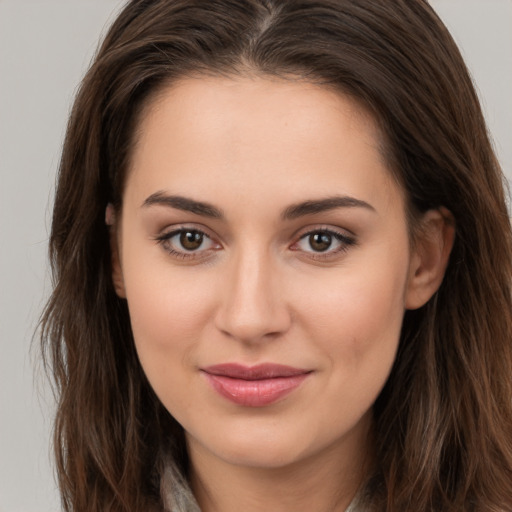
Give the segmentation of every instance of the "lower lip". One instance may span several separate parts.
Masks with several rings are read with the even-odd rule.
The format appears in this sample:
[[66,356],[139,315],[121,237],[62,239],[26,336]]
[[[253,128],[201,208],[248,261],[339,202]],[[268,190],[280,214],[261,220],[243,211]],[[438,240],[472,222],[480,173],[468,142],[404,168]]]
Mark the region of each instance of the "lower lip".
[[302,374],[286,377],[279,377],[257,380],[246,380],[210,374],[205,372],[204,374],[212,388],[225,398],[238,405],[249,407],[261,407],[272,404],[283,398],[299,387],[304,380],[308,377],[309,373]]

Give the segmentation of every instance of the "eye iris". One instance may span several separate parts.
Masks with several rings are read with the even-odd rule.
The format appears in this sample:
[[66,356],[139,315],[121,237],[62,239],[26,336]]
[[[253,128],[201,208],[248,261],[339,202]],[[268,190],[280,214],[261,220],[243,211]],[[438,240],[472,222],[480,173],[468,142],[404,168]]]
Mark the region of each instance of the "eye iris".
[[192,251],[198,249],[201,245],[203,241],[203,234],[196,231],[185,231],[180,234],[180,243],[184,249]]
[[311,247],[314,251],[321,252],[326,251],[331,246],[332,242],[332,236],[327,233],[314,233],[309,236],[309,242]]

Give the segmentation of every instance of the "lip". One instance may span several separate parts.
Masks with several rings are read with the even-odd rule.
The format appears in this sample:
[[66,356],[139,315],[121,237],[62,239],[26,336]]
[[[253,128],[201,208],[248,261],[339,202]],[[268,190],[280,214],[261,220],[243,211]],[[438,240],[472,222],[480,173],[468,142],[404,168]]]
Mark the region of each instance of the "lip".
[[250,367],[234,363],[228,363],[201,368],[202,372],[213,389],[223,397],[238,405],[249,407],[262,407],[274,403],[288,395],[301,385],[304,380],[312,373],[311,371],[278,364],[267,363]]

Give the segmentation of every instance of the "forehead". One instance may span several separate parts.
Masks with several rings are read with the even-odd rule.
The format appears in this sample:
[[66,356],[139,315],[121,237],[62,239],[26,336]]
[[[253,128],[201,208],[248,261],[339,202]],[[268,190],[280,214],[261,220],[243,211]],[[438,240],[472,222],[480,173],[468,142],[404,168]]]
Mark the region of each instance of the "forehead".
[[128,188],[140,197],[171,188],[173,193],[194,193],[225,198],[230,194],[248,200],[247,204],[258,203],[258,196],[275,193],[277,198],[292,202],[301,200],[305,194],[326,195],[337,193],[359,193],[374,201],[401,195],[401,189],[394,183],[382,157],[381,135],[371,115],[354,100],[330,89],[306,82],[256,77],[201,77],[181,80],[161,90],[142,112],[128,177]]

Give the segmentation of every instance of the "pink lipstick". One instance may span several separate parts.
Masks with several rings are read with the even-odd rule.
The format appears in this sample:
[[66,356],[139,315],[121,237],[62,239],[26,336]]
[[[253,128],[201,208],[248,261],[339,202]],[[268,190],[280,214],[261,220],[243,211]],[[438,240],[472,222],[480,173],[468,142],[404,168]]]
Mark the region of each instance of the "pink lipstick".
[[268,363],[250,367],[232,363],[206,367],[201,370],[214,390],[224,397],[238,405],[250,407],[260,407],[272,404],[292,392],[310,375],[311,371],[288,366]]

